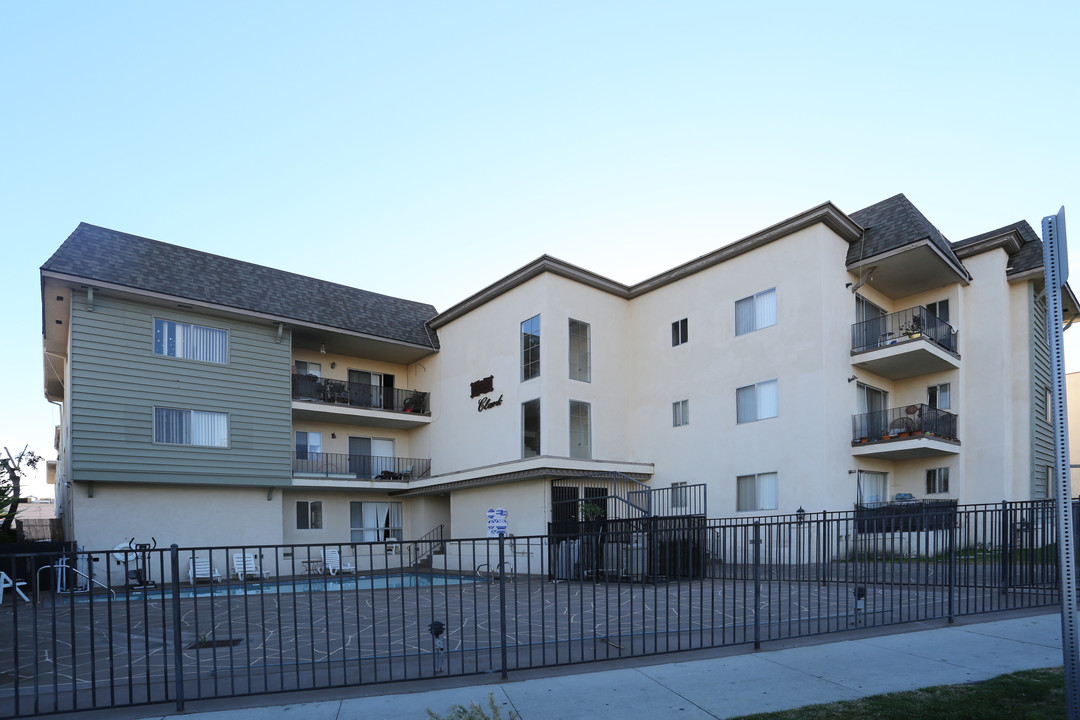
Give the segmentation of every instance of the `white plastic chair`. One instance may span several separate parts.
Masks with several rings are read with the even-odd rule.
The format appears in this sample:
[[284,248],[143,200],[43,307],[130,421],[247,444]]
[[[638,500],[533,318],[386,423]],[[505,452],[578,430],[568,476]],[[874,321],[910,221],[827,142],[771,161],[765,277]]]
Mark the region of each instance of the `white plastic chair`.
[[348,572],[355,573],[355,567],[346,561],[343,563],[338,548],[324,548],[322,552],[323,556],[323,565],[332,577],[340,572]]
[[236,553],[233,556],[233,562],[234,574],[240,581],[244,581],[246,575],[250,578],[257,578],[268,579],[270,574],[269,571],[261,570],[258,565],[255,558],[252,554]]
[[217,569],[212,566],[209,558],[196,557],[189,562],[189,582],[193,585],[199,580],[204,580],[218,582],[222,582],[222,578]]
[[0,570],[0,602],[2,604],[4,588],[12,587],[24,601],[29,602],[29,598],[20,588],[27,585],[26,581],[17,578],[14,580],[4,572]]

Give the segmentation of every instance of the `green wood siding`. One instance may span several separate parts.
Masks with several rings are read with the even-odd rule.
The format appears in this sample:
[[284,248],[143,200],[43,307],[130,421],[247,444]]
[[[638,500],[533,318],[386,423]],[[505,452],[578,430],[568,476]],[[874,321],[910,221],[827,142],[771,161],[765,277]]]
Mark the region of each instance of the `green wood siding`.
[[1053,429],[1046,408],[1046,395],[1051,385],[1047,319],[1047,304],[1045,294],[1036,294],[1035,283],[1029,283],[1029,290],[1032,300],[1031,394],[1032,400],[1032,437],[1031,498],[1036,499],[1050,497],[1049,473],[1055,463]]
[[[288,332],[277,342],[277,326],[202,315],[193,312],[146,305],[97,293],[92,311],[88,310],[85,292],[72,294],[69,404],[71,421],[72,476],[77,481],[140,482],[283,486],[291,483],[291,352]],[[229,448],[213,448],[154,444],[153,426],[154,406],[222,412],[229,415]],[[199,324],[229,330],[228,363],[223,365],[154,355],[154,317]]]

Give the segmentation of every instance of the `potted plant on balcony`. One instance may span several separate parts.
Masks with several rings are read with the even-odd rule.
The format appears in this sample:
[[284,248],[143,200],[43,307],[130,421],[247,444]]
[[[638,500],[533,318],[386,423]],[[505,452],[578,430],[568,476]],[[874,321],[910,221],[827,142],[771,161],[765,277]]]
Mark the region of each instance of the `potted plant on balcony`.
[[910,339],[920,338],[922,331],[922,325],[921,316],[916,314],[908,321],[902,324],[900,328],[901,333],[905,334]]

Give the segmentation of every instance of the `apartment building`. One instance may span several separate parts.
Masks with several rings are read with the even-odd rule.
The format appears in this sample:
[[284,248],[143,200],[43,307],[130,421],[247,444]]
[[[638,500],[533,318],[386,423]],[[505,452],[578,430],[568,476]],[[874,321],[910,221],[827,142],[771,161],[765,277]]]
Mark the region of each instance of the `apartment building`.
[[[1049,379],[1041,242],[1025,221],[951,244],[902,194],[848,215],[828,202],[631,287],[545,255],[439,314],[435,308],[83,224],[41,268],[46,396],[64,407],[56,474],[59,505],[69,536],[85,547],[105,548],[133,536],[187,544],[356,542],[416,538],[442,525],[452,537],[480,537],[499,521],[515,535],[544,534],[551,523],[588,514],[617,518],[629,507],[658,514],[749,515],[837,509],[909,498],[989,502],[1044,497],[1053,456],[1047,406]],[[1067,318],[1077,315],[1075,298],[1068,292]]]

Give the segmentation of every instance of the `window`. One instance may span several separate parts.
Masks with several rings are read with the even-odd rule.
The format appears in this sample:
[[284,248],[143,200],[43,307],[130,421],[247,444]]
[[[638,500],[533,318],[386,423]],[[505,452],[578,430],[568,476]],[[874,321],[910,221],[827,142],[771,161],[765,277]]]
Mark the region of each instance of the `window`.
[[351,542],[373,542],[401,540],[403,536],[403,515],[401,502],[360,502],[352,501],[350,505],[350,524]]
[[301,375],[311,375],[321,379],[321,363],[301,361],[296,361],[294,363],[296,374]]
[[296,460],[307,460],[311,454],[311,460],[318,460],[322,451],[321,442],[321,433],[317,432],[296,431]]
[[951,400],[950,383],[945,383],[928,387],[927,403],[931,408],[944,409],[951,409]]
[[929,303],[925,306],[928,311],[942,321],[949,322],[949,301],[945,299],[933,303]]
[[776,380],[770,380],[753,385],[737,388],[737,423],[741,424],[778,416],[778,386]]
[[683,319],[672,323],[672,347],[688,342],[688,319]]
[[859,471],[857,479],[858,483],[857,494],[857,503],[861,504],[886,502],[887,498],[887,473],[872,471]]
[[671,484],[671,502],[672,508],[684,508],[688,507],[689,503],[687,482],[675,482]]
[[735,324],[736,336],[746,334],[776,324],[776,297],[775,288],[773,288],[735,302]]
[[589,403],[571,400],[569,404],[570,436],[570,454],[571,458],[591,459],[591,445],[590,420],[591,408]]
[[222,364],[227,363],[228,332],[225,330],[154,318],[154,354],[164,356],[189,359]]
[[591,383],[590,329],[590,325],[581,321],[569,319],[569,379]]
[[226,413],[154,407],[154,443],[227,448],[229,443],[228,430],[228,417]]
[[688,399],[679,401],[673,403],[673,427],[688,425],[689,421],[689,414]]
[[522,382],[540,376],[540,316],[537,315],[521,323],[521,346],[522,368]]
[[323,529],[322,501],[297,501],[296,506],[297,530],[318,529]]
[[753,475],[739,476],[737,480],[737,511],[748,511],[775,510],[778,506],[778,477],[776,472]]
[[540,455],[541,451],[540,404],[539,398],[522,403],[522,457],[526,458]]
[[926,472],[926,493],[930,494],[949,493],[949,467],[940,468],[928,469]]

